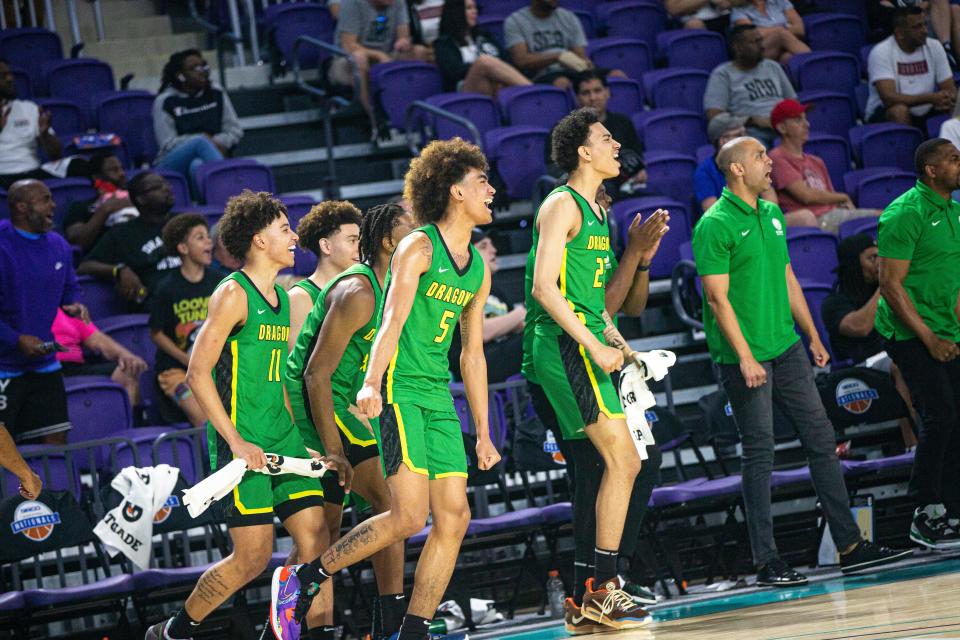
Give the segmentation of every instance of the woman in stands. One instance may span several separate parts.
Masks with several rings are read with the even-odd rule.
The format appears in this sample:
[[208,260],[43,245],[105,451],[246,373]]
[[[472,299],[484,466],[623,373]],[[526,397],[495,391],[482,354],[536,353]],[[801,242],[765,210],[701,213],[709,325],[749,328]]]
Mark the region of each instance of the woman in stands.
[[194,197],[198,195],[195,177],[198,167],[207,162],[222,160],[243,136],[242,128],[226,91],[210,82],[209,67],[198,50],[190,49],[173,54],[163,69],[161,87],[153,106],[153,122],[158,148],[155,164],[158,168],[177,171],[189,179]]
[[531,81],[502,58],[502,52],[489,33],[476,28],[478,12],[476,0],[446,0],[440,19],[440,35],[433,44],[436,62],[444,77],[444,90],[471,92],[494,96],[502,86],[530,85]]
[[810,48],[803,42],[804,26],[802,19],[789,0],[731,0],[732,12],[730,18],[732,24],[754,24],[763,37],[763,51],[765,57],[785,64],[793,54],[810,53]]

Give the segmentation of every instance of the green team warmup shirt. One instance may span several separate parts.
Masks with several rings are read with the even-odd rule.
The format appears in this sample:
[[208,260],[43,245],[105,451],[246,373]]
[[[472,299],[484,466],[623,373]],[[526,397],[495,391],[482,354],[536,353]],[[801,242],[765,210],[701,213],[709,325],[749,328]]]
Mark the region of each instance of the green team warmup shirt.
[[[879,220],[878,251],[880,257],[910,261],[909,271],[903,283],[905,290],[925,324],[940,338],[960,343],[960,322],[955,313],[960,287],[960,204],[953,200],[946,200],[918,180],[916,185],[896,199],[885,209]],[[900,341],[917,337],[894,312],[885,299],[881,297],[875,319],[875,326],[879,333],[889,339]]]
[[295,287],[300,288],[307,292],[314,304],[316,304],[317,300],[320,296],[322,289],[308,278],[304,278],[293,285]]
[[[768,361],[782,354],[799,339],[791,313],[785,274],[786,266],[790,263],[786,242],[784,217],[778,205],[759,199],[755,210],[725,187],[720,198],[704,215],[695,226],[692,243],[698,272],[701,276],[729,274],[728,298],[734,310],[742,332],[756,361]],[[704,296],[703,311],[704,329],[711,357],[720,364],[737,364],[740,360],[723,335]]]
[[[485,267],[482,258],[473,246],[469,246],[470,257],[464,269],[458,268],[437,227],[431,224],[414,230],[426,234],[433,246],[432,259],[429,269],[420,276],[417,292],[408,317],[402,329],[397,348],[388,368],[385,382],[387,403],[408,403],[435,410],[453,410],[453,403],[449,388],[448,352],[458,320],[465,306],[470,303],[483,283]],[[385,291],[389,291],[392,269],[387,274],[384,286]]]

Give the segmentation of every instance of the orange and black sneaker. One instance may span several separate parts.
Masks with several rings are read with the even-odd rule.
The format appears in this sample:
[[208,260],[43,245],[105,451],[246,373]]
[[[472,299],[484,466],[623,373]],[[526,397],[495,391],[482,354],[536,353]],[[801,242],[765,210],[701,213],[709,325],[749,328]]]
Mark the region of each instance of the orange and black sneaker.
[[652,617],[646,610],[636,604],[628,593],[624,591],[619,577],[615,577],[601,583],[595,591],[593,578],[587,580],[586,584],[587,590],[582,602],[581,609],[582,614],[593,621],[614,629],[627,629],[641,627],[651,622]]
[[608,627],[597,623],[583,615],[581,608],[576,605],[572,598],[567,598],[564,603],[565,630],[572,635],[582,635],[606,632],[610,630]]

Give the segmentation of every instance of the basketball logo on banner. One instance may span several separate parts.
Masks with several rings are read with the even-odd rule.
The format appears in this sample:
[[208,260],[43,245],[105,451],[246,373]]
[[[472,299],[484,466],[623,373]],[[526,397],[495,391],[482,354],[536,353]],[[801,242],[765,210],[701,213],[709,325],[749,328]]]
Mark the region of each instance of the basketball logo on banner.
[[859,379],[853,378],[844,378],[837,385],[835,393],[837,405],[849,412],[858,415],[866,413],[872,405],[874,400],[879,398],[878,391]]
[[56,525],[61,524],[60,514],[51,510],[47,505],[37,501],[25,501],[16,507],[11,527],[14,534],[21,533],[31,541],[40,542],[50,537]]
[[176,495],[170,495],[167,499],[163,507],[158,510],[154,516],[154,524],[159,524],[167,520],[171,513],[173,508],[180,507],[181,503],[179,499]]

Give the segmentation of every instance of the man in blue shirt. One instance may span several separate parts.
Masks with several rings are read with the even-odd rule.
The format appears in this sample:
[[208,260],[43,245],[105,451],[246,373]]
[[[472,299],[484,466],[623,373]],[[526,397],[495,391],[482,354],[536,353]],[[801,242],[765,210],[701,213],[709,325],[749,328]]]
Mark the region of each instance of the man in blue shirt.
[[79,292],[72,264],[72,249],[60,235],[52,233],[55,204],[49,189],[38,180],[21,180],[12,185],[8,194],[10,220],[0,221],[0,424],[5,424],[18,442],[35,439],[51,444],[66,443],[66,433],[70,427],[61,367],[55,356],[56,347],[51,329],[58,307],[72,317],[81,317],[89,323],[88,311],[75,300]]

